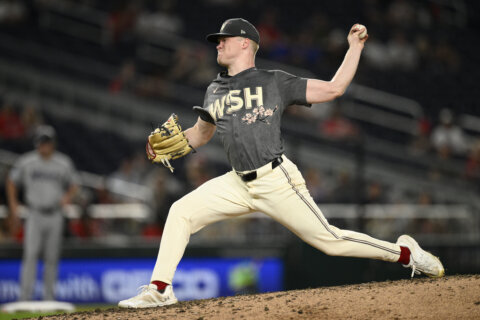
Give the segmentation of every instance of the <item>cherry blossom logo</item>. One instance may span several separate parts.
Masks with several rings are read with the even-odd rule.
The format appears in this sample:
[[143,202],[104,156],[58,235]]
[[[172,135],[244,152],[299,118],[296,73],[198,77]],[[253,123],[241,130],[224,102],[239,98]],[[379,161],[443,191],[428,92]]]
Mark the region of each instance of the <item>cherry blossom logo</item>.
[[277,111],[278,107],[276,105],[274,109],[268,108],[264,108],[263,106],[259,106],[259,107],[254,108],[251,113],[246,113],[244,117],[242,117],[242,121],[250,125],[250,124],[254,123],[258,121],[261,121],[267,124],[271,124],[270,123],[268,118],[272,116],[275,111]]

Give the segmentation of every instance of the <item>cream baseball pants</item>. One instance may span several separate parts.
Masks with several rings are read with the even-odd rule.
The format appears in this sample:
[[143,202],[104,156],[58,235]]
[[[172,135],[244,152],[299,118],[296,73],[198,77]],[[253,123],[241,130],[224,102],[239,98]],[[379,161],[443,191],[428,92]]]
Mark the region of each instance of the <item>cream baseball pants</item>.
[[329,224],[311,197],[306,187],[305,182],[298,168],[286,157],[282,156],[283,162],[273,170],[271,163],[257,169],[257,179],[245,183],[234,170],[207,182],[174,203],[170,209],[164,230],[157,259],[151,279],[171,284],[176,268],[183,255],[191,234],[195,233],[210,224],[223,220],[240,216],[259,211],[266,214],[290,230],[307,243],[328,255],[368,258],[394,262],[399,259],[401,251],[399,245],[375,239],[367,235],[357,232],[339,229]]

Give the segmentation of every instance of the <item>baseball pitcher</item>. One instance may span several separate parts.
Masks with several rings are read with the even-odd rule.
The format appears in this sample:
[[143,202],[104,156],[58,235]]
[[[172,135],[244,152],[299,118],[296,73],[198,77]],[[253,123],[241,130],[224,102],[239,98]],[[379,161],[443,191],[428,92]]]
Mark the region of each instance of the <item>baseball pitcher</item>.
[[[183,132],[178,125],[176,116],[171,118],[148,137],[147,154],[154,162],[161,162],[171,167],[168,160],[185,154],[207,143],[217,130],[233,170],[205,183],[173,204],[169,212],[157,259],[149,285],[145,286],[138,296],[118,302],[120,307],[140,308],[169,305],[177,302],[171,285],[174,273],[191,235],[211,223],[248,214],[257,211],[263,212],[289,229],[307,243],[329,255],[369,258],[400,263],[412,269],[412,273],[423,273],[431,277],[443,277],[444,269],[439,259],[422,249],[413,238],[402,234],[395,243],[378,240],[361,233],[339,229],[329,224],[307,190],[304,179],[294,163],[285,156],[280,131],[281,117],[287,107],[294,104],[309,106],[335,99],[343,94],[354,77],[364,45],[368,37],[365,26],[353,25],[348,34],[349,47],[343,62],[331,81],[301,78],[279,70],[263,70],[255,68],[255,57],[260,41],[259,33],[254,26],[244,19],[237,18],[224,21],[219,33],[207,35],[207,40],[216,43],[218,65],[227,68],[208,86],[202,107],[193,107],[200,117],[195,125]],[[176,143],[178,147],[171,157],[166,150]]]

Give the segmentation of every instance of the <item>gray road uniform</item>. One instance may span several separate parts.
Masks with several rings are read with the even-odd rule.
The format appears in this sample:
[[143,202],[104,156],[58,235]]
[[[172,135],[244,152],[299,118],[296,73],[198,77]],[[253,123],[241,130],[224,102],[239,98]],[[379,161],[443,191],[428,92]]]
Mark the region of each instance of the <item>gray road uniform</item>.
[[57,276],[57,268],[62,239],[63,225],[63,217],[61,203],[62,198],[70,186],[77,183],[77,178],[71,158],[56,151],[48,160],[43,159],[35,150],[20,157],[10,173],[9,178],[19,187],[23,187],[25,204],[28,208],[28,215],[26,220],[23,257],[21,275],[21,285],[20,300],[31,300],[36,277],[37,263],[39,256],[43,250],[44,272],[44,300],[54,300],[54,289]]
[[304,179],[296,166],[283,154],[284,150],[280,132],[281,117],[286,107],[293,104],[308,105],[306,98],[307,79],[297,77],[282,71],[272,71],[250,68],[231,77],[222,72],[208,87],[202,108],[194,107],[202,119],[215,125],[233,170],[209,181],[183,197],[172,205],[166,223],[156,264],[151,279],[168,283],[172,283],[174,273],[191,235],[209,224],[226,219],[248,214],[257,211],[263,212],[289,229],[303,240],[319,250],[331,255],[371,258],[394,262],[398,261],[401,251],[399,245],[375,239],[367,235],[352,231],[339,229],[329,224],[307,190]]

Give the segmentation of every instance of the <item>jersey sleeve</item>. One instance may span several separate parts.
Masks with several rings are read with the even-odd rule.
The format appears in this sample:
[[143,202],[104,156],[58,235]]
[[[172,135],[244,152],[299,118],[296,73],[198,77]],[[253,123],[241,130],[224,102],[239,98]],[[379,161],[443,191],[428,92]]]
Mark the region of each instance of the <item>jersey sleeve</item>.
[[210,123],[214,125],[216,125],[214,120],[210,113],[206,110],[199,106],[194,106],[193,109],[199,116],[202,120]]
[[11,169],[9,173],[9,178],[15,185],[19,186],[22,182],[22,180],[24,173],[25,166],[24,165],[24,161],[20,160],[21,161],[17,161]]
[[210,85],[207,89],[205,94],[204,101],[204,107],[196,106],[193,107],[193,111],[198,114],[198,115],[202,120],[210,123],[214,125],[216,125],[215,120],[207,109],[207,98],[210,91],[212,90]]
[[306,100],[307,79],[305,78],[299,77],[283,71],[277,70],[275,73],[276,81],[279,91],[286,106],[293,105],[302,105],[310,107],[311,105]]

